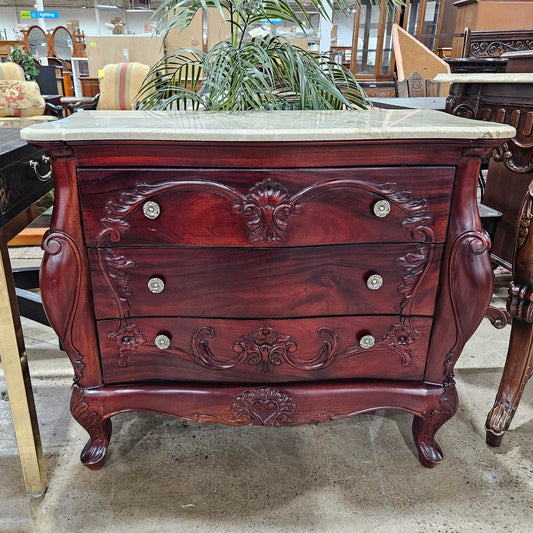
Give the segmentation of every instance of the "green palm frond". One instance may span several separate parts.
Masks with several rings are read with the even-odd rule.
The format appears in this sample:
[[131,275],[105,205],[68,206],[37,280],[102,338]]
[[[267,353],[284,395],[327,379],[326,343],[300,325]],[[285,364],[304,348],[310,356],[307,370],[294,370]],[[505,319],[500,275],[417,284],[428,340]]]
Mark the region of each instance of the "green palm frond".
[[[141,108],[150,109],[266,110],[271,109],[353,109],[370,107],[370,103],[351,72],[327,56],[311,53],[275,36],[267,38],[254,38],[248,43],[244,38],[250,26],[264,19],[280,18],[303,28],[312,24],[307,10],[317,11],[322,17],[331,19],[330,13],[350,13],[349,0],[309,0],[305,6],[302,0],[253,0],[164,0],[153,16],[159,18],[164,36],[175,31],[181,31],[189,25],[198,11],[216,8],[230,25],[230,37],[227,42],[219,42],[207,52],[191,49],[170,50],[151,70],[138,95]],[[404,0],[387,0],[392,7],[402,4]],[[382,0],[370,0],[375,4],[380,4]]]
[[353,75],[346,69],[326,56],[312,54],[277,37],[272,37],[266,40],[258,38],[241,46],[221,41],[207,53],[184,49],[174,51],[153,67],[138,96],[142,108],[163,109],[193,109],[202,108],[212,110],[281,109],[352,109],[370,107],[369,103]]

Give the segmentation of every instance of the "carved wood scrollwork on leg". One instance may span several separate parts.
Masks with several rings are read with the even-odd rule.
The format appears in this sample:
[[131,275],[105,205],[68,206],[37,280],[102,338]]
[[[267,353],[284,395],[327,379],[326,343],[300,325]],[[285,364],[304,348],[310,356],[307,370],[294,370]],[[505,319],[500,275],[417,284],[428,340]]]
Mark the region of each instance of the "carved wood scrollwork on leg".
[[[453,377],[453,369],[456,361],[463,348],[465,342],[477,327],[483,315],[481,310],[477,315],[470,308],[482,310],[487,308],[492,292],[492,272],[488,255],[490,240],[485,231],[470,230],[459,234],[450,250],[446,285],[454,323],[453,334],[441,367],[436,369],[433,379],[442,379],[443,384],[440,397],[434,396],[438,401],[430,399],[425,416],[415,416],[413,423],[413,434],[422,465],[432,468],[442,460],[442,452],[435,439],[435,434],[443,424],[455,414],[458,404],[458,398]],[[473,287],[464,284],[472,268],[486,274],[478,276],[479,286]]]
[[86,390],[74,384],[71,400],[71,413],[76,420],[88,433],[90,438],[83,450],[81,454],[81,460],[84,465],[93,470],[97,470],[101,468],[104,462],[112,432],[112,424],[110,418],[103,418],[98,405],[92,405],[94,402],[88,396]]
[[457,410],[458,404],[458,397],[454,381],[451,377],[444,386],[439,401],[439,405],[430,411],[426,417],[415,416],[413,420],[412,429],[414,440],[418,450],[421,464],[428,468],[434,468],[443,458],[442,450],[435,440],[435,435],[441,426],[454,415]]
[[513,262],[513,280],[510,285],[507,303],[507,309],[512,319],[512,331],[505,365],[498,392],[494,404],[487,417],[486,424],[486,443],[496,447],[501,444],[504,434],[509,428],[521,398],[524,389],[533,372],[533,270],[532,266],[533,254],[533,235],[530,229],[533,216],[533,180],[529,186],[522,204],[520,220],[516,240]]
[[485,319],[486,317],[496,329],[502,329],[508,325],[510,325],[512,320],[509,312],[505,309],[501,309],[494,306],[489,306],[484,315]]
[[[83,354],[76,346],[73,329],[80,297],[81,273],[81,261],[80,250],[72,238],[65,233],[57,231],[52,233],[48,231],[45,235],[41,246],[45,252],[44,266],[41,271],[41,292],[44,300],[54,300],[54,305],[46,305],[47,314],[51,324],[62,340],[63,347],[72,363],[75,375],[73,382],[77,383],[82,379],[85,366]],[[60,268],[71,271],[72,275],[53,276],[52,272]],[[63,300],[59,306],[55,301],[58,294],[62,295]]]
[[518,148],[511,140],[510,143],[506,142],[499,146],[493,149],[492,156],[496,162],[501,162],[510,170],[517,173],[523,174],[531,172],[533,169],[533,162],[523,164],[516,161],[516,157],[512,150],[518,150]]

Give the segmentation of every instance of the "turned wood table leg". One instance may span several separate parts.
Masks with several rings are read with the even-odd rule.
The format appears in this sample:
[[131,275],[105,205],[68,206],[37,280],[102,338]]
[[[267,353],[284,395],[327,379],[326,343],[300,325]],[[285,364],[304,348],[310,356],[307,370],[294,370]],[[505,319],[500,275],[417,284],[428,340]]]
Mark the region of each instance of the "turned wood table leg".
[[513,280],[510,285],[507,303],[507,309],[512,319],[512,331],[504,370],[494,405],[488,415],[486,423],[486,442],[490,445],[496,447],[500,445],[504,434],[509,427],[522,395],[525,386],[532,373],[533,331],[533,234],[529,231],[531,222],[533,218],[533,180],[523,201],[519,221],[513,259]]

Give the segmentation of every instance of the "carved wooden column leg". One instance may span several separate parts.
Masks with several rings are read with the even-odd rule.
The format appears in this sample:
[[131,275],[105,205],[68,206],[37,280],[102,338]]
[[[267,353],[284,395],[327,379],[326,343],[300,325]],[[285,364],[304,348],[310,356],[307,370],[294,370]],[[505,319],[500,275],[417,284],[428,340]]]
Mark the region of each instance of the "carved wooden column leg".
[[112,424],[110,418],[103,418],[99,403],[86,393],[86,391],[77,385],[73,385],[73,391],[71,399],[71,413],[78,423],[89,433],[90,439],[82,451],[81,456],[81,460],[83,464],[92,470],[97,470],[101,468],[104,462],[112,432]]
[[490,445],[496,447],[500,445],[504,434],[508,429],[520,401],[523,390],[532,372],[533,332],[533,234],[529,229],[533,215],[533,180],[523,201],[515,246],[513,261],[513,280],[510,284],[507,308],[512,319],[512,326],[511,337],[504,370],[494,405],[488,415],[486,423],[486,442]]
[[454,415],[457,410],[458,402],[458,398],[454,382],[452,378],[443,388],[442,396],[440,396],[438,405],[430,404],[425,417],[414,416],[412,427],[413,437],[418,450],[420,463],[425,467],[432,468],[442,461],[443,455],[440,447],[434,438],[436,433],[442,425]]
[[494,405],[488,415],[486,423],[486,443],[495,447],[500,446],[503,436],[508,429],[521,398],[524,388],[532,373],[533,337],[533,323],[515,318],[512,324],[512,332],[505,365],[499,388]]

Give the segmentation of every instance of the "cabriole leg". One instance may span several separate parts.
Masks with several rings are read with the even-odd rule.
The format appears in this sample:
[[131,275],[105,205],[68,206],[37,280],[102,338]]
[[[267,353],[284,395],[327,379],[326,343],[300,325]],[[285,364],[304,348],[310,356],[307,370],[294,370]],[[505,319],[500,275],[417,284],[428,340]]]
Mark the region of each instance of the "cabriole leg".
[[412,426],[413,437],[419,454],[419,459],[423,467],[432,468],[442,461],[443,455],[441,448],[435,440],[435,435],[441,426],[454,415],[457,409],[458,399],[453,379],[443,387],[443,391],[440,397],[437,405],[429,406],[426,416],[417,416],[415,415]]
[[93,470],[97,470],[101,468],[104,462],[112,432],[112,424],[110,418],[104,418],[99,407],[99,402],[88,395],[85,390],[74,384],[71,402],[71,411],[73,416],[76,420],[89,434],[90,438],[83,450],[81,454],[81,460],[84,465]]

